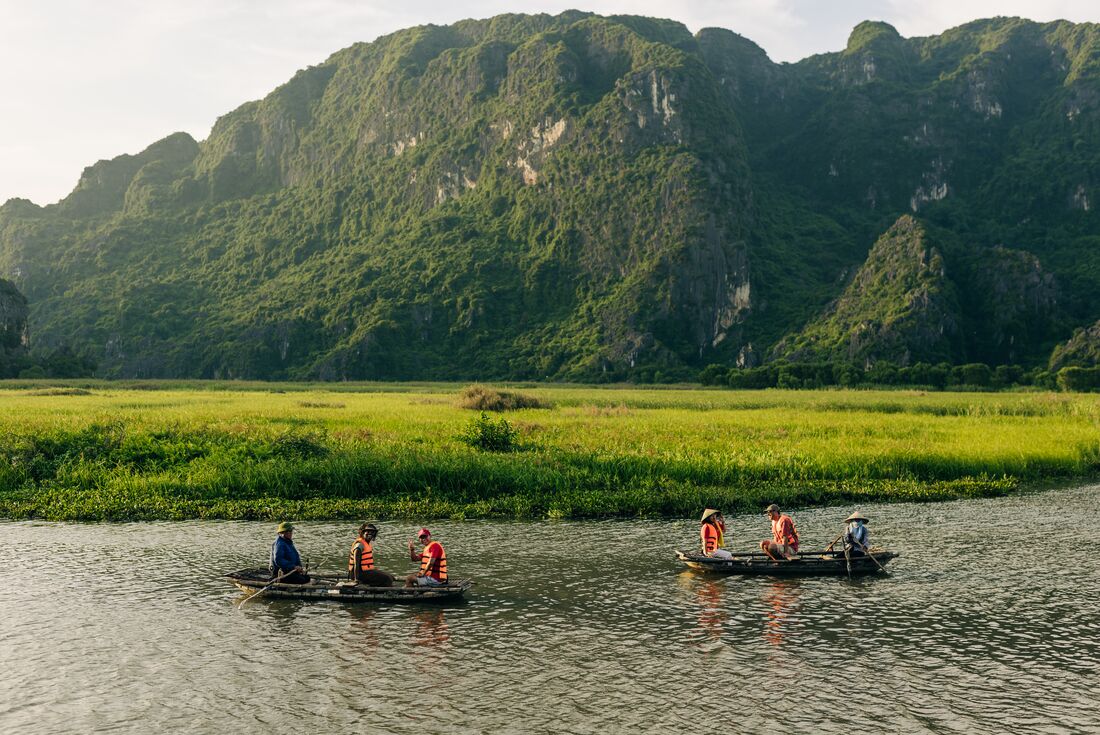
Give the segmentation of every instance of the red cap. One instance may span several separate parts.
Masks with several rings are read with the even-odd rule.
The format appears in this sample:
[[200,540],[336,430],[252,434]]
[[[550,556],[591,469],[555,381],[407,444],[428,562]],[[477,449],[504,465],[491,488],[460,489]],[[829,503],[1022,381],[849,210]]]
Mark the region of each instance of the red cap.
[[422,528],[418,531],[417,536],[418,538],[424,536],[429,536],[430,538],[431,532],[426,528]]

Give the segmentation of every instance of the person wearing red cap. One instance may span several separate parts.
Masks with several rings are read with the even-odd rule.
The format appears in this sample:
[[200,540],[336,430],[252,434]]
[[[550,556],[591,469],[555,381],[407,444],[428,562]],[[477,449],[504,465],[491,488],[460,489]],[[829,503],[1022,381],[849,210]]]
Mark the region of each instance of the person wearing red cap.
[[419,561],[421,564],[419,573],[407,576],[405,587],[428,586],[441,586],[447,584],[447,564],[445,550],[439,542],[431,540],[431,532],[426,528],[421,528],[418,532],[417,537],[424,546],[422,552],[416,553],[413,540],[408,540],[408,549],[411,561]]

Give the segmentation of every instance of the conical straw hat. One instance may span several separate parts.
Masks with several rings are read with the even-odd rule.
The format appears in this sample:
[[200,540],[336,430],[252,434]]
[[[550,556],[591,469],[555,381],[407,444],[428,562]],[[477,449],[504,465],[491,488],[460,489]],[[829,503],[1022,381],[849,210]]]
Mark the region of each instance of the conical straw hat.
[[708,508],[704,510],[701,520],[701,523],[705,521],[711,516],[719,513],[718,509]]
[[866,523],[869,522],[869,519],[861,514],[859,511],[855,511],[847,519],[846,517],[846,522],[850,522],[858,520],[862,520]]

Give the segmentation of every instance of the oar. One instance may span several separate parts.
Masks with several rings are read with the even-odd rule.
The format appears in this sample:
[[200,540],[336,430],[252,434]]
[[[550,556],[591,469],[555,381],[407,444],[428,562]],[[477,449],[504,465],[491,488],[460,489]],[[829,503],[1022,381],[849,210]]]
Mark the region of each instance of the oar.
[[847,573],[849,581],[851,581],[851,565],[850,552],[847,544],[845,545],[844,554],[845,556]]
[[834,545],[838,541],[843,537],[844,533],[843,532],[835,538],[825,549],[825,551],[832,551]]
[[[861,542],[859,545],[863,550],[866,555],[874,561],[881,571],[888,576],[890,576],[889,572],[885,568]],[[856,543],[860,543],[857,540]]]
[[267,590],[270,587],[282,579],[294,573],[294,569],[284,573],[273,579],[265,586],[256,592],[248,596],[237,605],[239,609],[243,604]]

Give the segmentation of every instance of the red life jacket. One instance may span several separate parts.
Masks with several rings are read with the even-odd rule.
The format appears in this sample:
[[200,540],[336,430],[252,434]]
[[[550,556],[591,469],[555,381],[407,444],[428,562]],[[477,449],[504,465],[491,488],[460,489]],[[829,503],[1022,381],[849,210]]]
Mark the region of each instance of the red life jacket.
[[362,548],[359,571],[369,571],[374,569],[374,562],[372,545],[363,538],[359,537],[351,548],[348,564],[348,572],[353,574],[356,570],[356,549]]
[[788,515],[780,515],[779,519],[772,521],[773,538],[776,543],[790,545],[794,551],[798,551],[799,539],[793,520]]
[[[435,541],[431,541],[425,548],[421,556],[421,567],[418,576],[426,576],[443,583],[447,582],[447,566],[445,550],[439,542]],[[431,553],[434,547],[438,547],[438,554],[433,556]]]
[[723,529],[715,524],[708,521],[702,524],[700,531],[703,553],[709,555],[723,544]]

